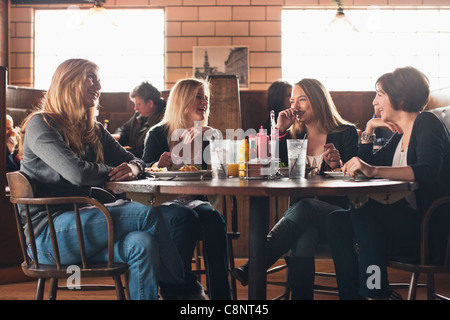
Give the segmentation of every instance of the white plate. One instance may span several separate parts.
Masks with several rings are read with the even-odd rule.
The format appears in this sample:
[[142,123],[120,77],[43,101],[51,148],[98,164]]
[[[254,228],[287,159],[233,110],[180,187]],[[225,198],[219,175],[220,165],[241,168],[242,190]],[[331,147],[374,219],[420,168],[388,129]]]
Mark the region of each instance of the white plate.
[[[329,176],[334,178],[341,179],[352,179],[349,175],[345,175],[345,177],[341,171],[325,171],[324,173]],[[368,177],[363,174],[357,174],[355,177],[355,179],[369,179],[369,177]]]
[[147,172],[147,177],[152,178],[160,178],[166,180],[200,180],[205,177],[210,177],[212,172],[212,170],[198,170],[196,171],[174,171],[152,172]]

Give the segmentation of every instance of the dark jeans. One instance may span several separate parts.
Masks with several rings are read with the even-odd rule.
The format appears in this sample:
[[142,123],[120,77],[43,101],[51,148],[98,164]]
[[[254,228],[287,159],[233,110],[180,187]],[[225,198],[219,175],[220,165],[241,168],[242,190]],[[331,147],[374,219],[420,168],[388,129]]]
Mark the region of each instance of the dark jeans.
[[284,217],[296,223],[300,231],[291,244],[291,256],[300,257],[314,257],[318,243],[326,243],[325,220],[329,213],[342,208],[339,206],[311,198],[306,198],[298,201],[291,206],[285,213]]
[[[331,213],[327,220],[327,232],[336,271],[340,299],[360,299],[364,297],[378,299],[388,298],[389,294],[389,285],[387,271],[387,263],[389,259],[402,260],[414,259],[419,254],[420,232],[420,220],[419,213],[409,207],[406,201],[402,200],[390,205],[385,205],[371,199],[360,208],[349,211],[341,210]],[[358,255],[354,245],[356,240],[358,251]]]
[[180,205],[173,204],[162,210],[165,221],[181,257],[186,270],[188,273],[191,269],[192,257],[197,240],[204,239],[203,245],[205,254],[205,262],[207,269],[210,294],[210,299],[221,300],[226,300],[231,299],[230,288],[228,277],[228,246],[226,226],[223,216],[219,211],[215,210],[209,205],[205,204],[198,206],[194,209],[189,210],[189,214],[186,214],[186,210],[179,210]]

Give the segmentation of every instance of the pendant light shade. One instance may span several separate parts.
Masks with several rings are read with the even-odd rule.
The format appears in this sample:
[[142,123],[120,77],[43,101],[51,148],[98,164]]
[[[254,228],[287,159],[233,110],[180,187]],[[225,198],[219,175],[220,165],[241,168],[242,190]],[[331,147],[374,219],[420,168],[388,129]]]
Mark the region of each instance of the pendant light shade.
[[100,1],[94,1],[94,6],[89,10],[87,14],[82,20],[79,26],[83,28],[87,27],[91,28],[104,27],[118,27],[118,26],[112,17],[108,14],[107,10],[103,7],[103,3]]
[[345,16],[343,8],[343,2],[340,0],[334,0],[338,7],[337,12],[335,16],[331,22],[329,24],[326,29],[327,32],[358,32],[358,30],[349,19]]

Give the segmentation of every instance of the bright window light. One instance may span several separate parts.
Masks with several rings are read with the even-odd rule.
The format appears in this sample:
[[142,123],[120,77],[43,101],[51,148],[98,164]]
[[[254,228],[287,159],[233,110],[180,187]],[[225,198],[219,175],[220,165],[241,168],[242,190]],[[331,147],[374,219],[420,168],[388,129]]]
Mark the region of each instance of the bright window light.
[[62,61],[72,58],[86,58],[99,65],[102,87],[102,91],[113,92],[128,92],[143,81],[148,81],[160,90],[164,90],[164,11],[160,9],[119,10],[115,9],[107,9],[107,13],[116,26],[106,20],[94,25],[84,22],[88,10],[81,10],[75,6],[65,10],[36,10],[35,19],[35,87],[41,89],[48,89],[51,78],[56,68]]
[[307,77],[317,78],[331,91],[372,91],[379,76],[396,68],[410,65],[419,69],[427,75],[432,89],[450,86],[450,27],[450,9],[380,9],[374,6],[368,9],[344,9],[345,14],[360,32],[342,32],[338,33],[326,32],[326,28],[336,13],[336,9],[285,9],[282,13],[282,73],[285,80],[295,82]]

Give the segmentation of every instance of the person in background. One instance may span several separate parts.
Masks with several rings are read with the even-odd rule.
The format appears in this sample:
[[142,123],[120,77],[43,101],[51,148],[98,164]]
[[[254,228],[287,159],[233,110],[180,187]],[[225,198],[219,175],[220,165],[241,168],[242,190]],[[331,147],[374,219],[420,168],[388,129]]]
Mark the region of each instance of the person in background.
[[[273,110],[274,114],[275,122],[280,112],[290,107],[290,101],[292,89],[292,84],[286,81],[274,81],[269,87],[267,91],[267,106],[269,113]],[[265,124],[263,128],[267,130],[267,135],[271,136],[270,135],[271,131],[271,120],[269,115],[269,117]]]
[[6,154],[7,160],[7,172],[16,171],[20,169],[20,165],[21,157],[19,153],[20,129],[14,127],[14,123],[13,119],[10,115],[6,115],[6,146],[7,146],[6,150],[7,156]]
[[[291,108],[281,111],[278,117],[277,126],[280,133],[280,151],[282,144],[286,145],[286,139],[307,137],[307,162],[318,167],[318,172],[322,173],[327,170],[332,170],[340,167],[343,161],[347,161],[357,154],[358,134],[355,126],[341,118],[327,89],[317,79],[301,79],[293,88],[291,99]],[[315,263],[314,258],[318,243],[327,243],[325,231],[325,221],[328,214],[336,210],[350,207],[347,197],[316,197],[308,198],[294,199],[288,210],[272,229],[266,239],[266,269],[272,265],[284,254],[290,250],[290,255],[285,258],[288,266],[288,281],[291,291],[292,299],[305,300],[313,299],[313,289],[315,273]],[[245,286],[248,281],[248,262],[233,270],[232,274]],[[284,146],[284,155],[280,153],[281,160],[287,161],[287,150]]]
[[[387,272],[387,264],[389,259],[405,261],[419,257],[420,247],[420,225],[422,213],[435,199],[450,193],[450,136],[445,124],[432,112],[423,111],[428,102],[430,91],[428,78],[420,71],[412,67],[403,67],[383,75],[376,81],[376,95],[373,101],[374,106],[380,109],[381,118],[372,118],[366,125],[358,152],[358,156],[351,159],[343,167],[343,173],[352,177],[360,173],[367,176],[398,180],[414,181],[418,182],[418,189],[405,198],[390,204],[386,204],[370,199],[360,208],[349,211],[338,211],[331,213],[327,222],[327,230],[336,271],[340,299],[402,299],[398,294],[390,290]],[[442,207],[434,218],[432,225],[438,227],[430,233],[432,239],[439,239],[439,234],[445,234],[445,244],[450,223],[450,205]],[[377,151],[373,153],[374,129],[387,126],[394,134],[388,143]],[[374,266],[379,270],[377,286],[368,286],[373,282],[369,279],[374,273],[369,268]],[[439,259],[443,252],[435,255],[432,259]],[[354,238],[358,246],[358,255],[355,249]],[[434,240],[429,248],[436,248]]]
[[[37,191],[37,197],[90,196],[92,186],[101,186],[108,180],[116,181],[131,180],[144,175],[145,163],[123,148],[104,128],[95,118],[101,89],[98,66],[93,62],[83,59],[69,59],[60,64],[53,75],[50,86],[39,108],[26,118],[21,129],[23,144],[23,157],[20,169],[29,176]],[[178,284],[184,282],[184,269],[181,259],[165,225],[160,209],[146,206],[137,202],[118,201],[109,205],[109,210],[113,219],[115,240],[114,261],[127,263],[129,267],[129,290],[131,299],[158,299],[158,283]],[[85,236],[85,249],[89,262],[107,262],[107,234],[106,221],[98,208],[82,208],[81,218]],[[58,235],[60,256],[63,264],[75,264],[80,263],[78,251],[76,223],[72,205],[59,205],[52,209],[56,231]],[[39,261],[44,264],[54,264],[53,251],[45,206],[31,205],[30,209],[33,225],[26,227],[34,229],[39,255]]]
[[[193,160],[202,155],[209,142],[203,140],[203,134],[213,129],[207,126],[209,113],[209,83],[202,80],[188,78],[180,80],[175,84],[170,93],[165,114],[161,122],[149,130],[146,138],[143,159],[147,165],[156,168],[171,168],[182,157],[186,160],[176,166],[180,167],[184,164],[196,164],[202,166],[202,169],[207,169],[207,165],[203,156],[201,164]],[[174,240],[183,259],[186,271],[189,275],[191,268],[192,256],[197,240],[204,239],[203,244],[206,268],[208,273],[209,291],[211,299],[227,300],[231,298],[230,288],[228,278],[228,250],[226,226],[222,213],[214,209],[206,196],[180,196],[161,205],[169,208],[164,217],[169,228],[173,234]],[[176,209],[181,206],[192,210],[188,215]],[[175,151],[176,149],[185,151],[190,150],[190,156]],[[190,221],[184,225],[179,226],[179,221]],[[201,145],[195,145],[200,136]],[[180,149],[180,145],[185,147]]]
[[147,82],[143,82],[130,93],[130,98],[133,102],[135,112],[132,117],[119,128],[116,131],[112,136],[119,141],[120,144],[125,147],[137,157],[142,157],[145,137],[149,129],[160,121],[164,114],[166,104],[159,91],[154,86]]

